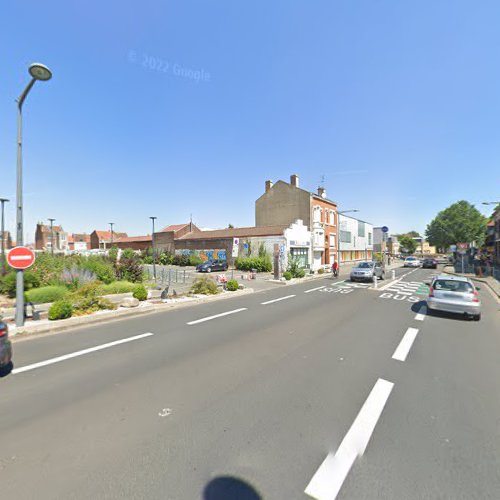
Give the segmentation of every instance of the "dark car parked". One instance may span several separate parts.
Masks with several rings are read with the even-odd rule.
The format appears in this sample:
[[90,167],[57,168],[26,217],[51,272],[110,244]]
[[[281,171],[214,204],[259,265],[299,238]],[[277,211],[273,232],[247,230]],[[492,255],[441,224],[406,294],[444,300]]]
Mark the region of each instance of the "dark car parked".
[[436,259],[432,258],[427,258],[423,260],[422,264],[422,268],[433,269],[437,269],[438,262]]
[[227,261],[219,260],[210,260],[200,264],[196,267],[197,271],[202,272],[207,272],[209,273],[213,271],[227,271],[228,267]]
[[12,350],[11,343],[8,337],[8,328],[7,324],[0,320],[0,374],[3,374],[5,372],[9,372],[12,368]]

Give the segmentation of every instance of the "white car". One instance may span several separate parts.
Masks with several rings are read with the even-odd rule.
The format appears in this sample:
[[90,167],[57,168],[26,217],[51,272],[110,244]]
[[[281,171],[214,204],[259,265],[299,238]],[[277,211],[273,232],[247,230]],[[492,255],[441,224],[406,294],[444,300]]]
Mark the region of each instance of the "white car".
[[404,262],[404,267],[413,267],[417,268],[421,266],[421,263],[419,259],[415,257],[411,256],[409,257],[407,257]]

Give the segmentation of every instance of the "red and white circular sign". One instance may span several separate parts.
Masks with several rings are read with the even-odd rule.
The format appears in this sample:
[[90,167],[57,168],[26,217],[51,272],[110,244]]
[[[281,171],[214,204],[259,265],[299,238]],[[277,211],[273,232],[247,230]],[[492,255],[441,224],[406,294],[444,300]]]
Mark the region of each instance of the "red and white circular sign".
[[10,266],[15,269],[26,269],[33,265],[35,260],[35,256],[34,252],[30,249],[21,245],[10,250],[7,256],[7,261]]

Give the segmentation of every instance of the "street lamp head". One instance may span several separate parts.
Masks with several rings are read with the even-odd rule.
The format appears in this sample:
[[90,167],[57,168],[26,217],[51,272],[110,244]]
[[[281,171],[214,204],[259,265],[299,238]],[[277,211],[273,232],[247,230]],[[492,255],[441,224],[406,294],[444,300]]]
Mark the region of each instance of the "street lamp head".
[[29,66],[29,72],[32,77],[37,80],[46,81],[50,80],[52,76],[51,70],[46,66],[40,63],[34,63]]

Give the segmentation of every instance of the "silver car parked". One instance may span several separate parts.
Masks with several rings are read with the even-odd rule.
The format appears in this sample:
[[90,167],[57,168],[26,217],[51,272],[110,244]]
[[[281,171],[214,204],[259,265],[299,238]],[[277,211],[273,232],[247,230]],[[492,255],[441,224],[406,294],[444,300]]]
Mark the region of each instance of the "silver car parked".
[[429,310],[442,311],[461,314],[472,317],[476,320],[480,320],[481,316],[481,303],[477,293],[478,288],[474,286],[471,280],[465,277],[441,275],[434,278],[431,283],[427,304]]
[[364,261],[357,264],[356,267],[352,268],[350,275],[350,280],[354,282],[355,281],[372,281],[374,276],[382,280],[385,278],[385,272],[384,268],[380,262],[374,262]]

